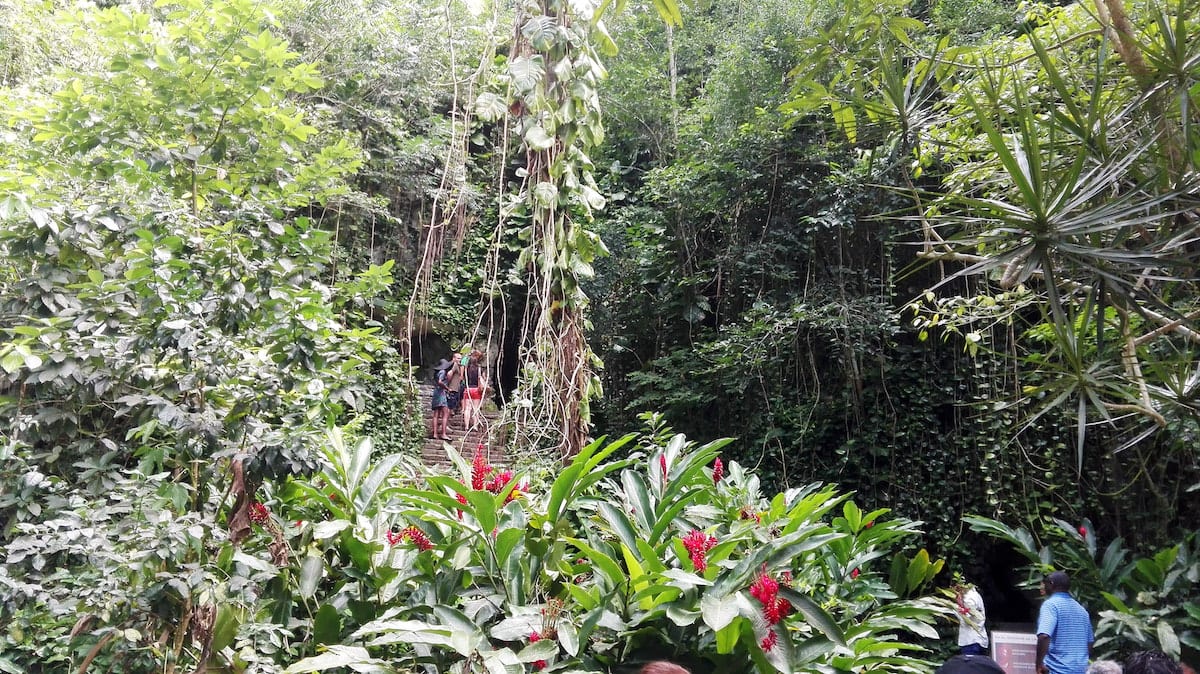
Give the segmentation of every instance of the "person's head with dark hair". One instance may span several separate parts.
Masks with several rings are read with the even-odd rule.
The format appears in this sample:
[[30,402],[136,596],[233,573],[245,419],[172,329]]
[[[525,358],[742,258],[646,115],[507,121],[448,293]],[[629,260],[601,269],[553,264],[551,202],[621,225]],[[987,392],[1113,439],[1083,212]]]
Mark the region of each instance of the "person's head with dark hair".
[[691,674],[688,670],[680,666],[670,662],[664,661],[656,661],[645,664],[639,671],[638,674]]
[[1133,653],[1126,659],[1123,670],[1125,674],[1182,674],[1183,671],[1179,663],[1163,652],[1156,650],[1147,650]]
[[1070,578],[1068,574],[1062,571],[1054,571],[1045,577],[1043,584],[1046,594],[1052,594],[1056,592],[1069,592],[1070,588]]
[[1121,664],[1117,661],[1105,659],[1096,659],[1091,662],[1087,669],[1086,674],[1123,674],[1123,669]]

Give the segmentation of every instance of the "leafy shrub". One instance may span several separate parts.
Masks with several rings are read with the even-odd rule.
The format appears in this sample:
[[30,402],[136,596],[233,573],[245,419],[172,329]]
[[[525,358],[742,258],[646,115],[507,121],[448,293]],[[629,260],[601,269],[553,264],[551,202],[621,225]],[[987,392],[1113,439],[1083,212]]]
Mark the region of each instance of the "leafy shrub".
[[1179,543],[1145,556],[1135,556],[1120,537],[1114,538],[1102,551],[1090,520],[1084,519],[1078,526],[1056,518],[1047,523],[1040,544],[1028,529],[1010,527],[989,518],[973,516],[965,518],[973,529],[1007,541],[1031,562],[1028,569],[1031,576],[1040,576],[1052,570],[1065,570],[1071,575],[1073,592],[1098,615],[1096,630],[1096,649],[1100,655],[1121,656],[1137,650],[1158,649],[1178,659],[1184,646],[1200,651],[1200,603],[1195,594],[1196,583],[1200,581],[1200,532],[1189,533]]
[[293,546],[307,551],[291,562],[293,603],[312,616],[299,640],[324,644],[323,651],[290,665],[288,673],[311,672],[345,667],[403,671],[429,665],[438,671],[517,671],[523,664],[550,671],[607,671],[611,666],[662,656],[767,672],[826,666],[846,670],[885,665],[893,671],[923,671],[917,638],[937,638],[931,623],[946,610],[944,601],[918,595],[942,566],[921,552],[910,560],[896,550],[919,533],[917,522],[888,517],[887,510],[864,512],[836,488],[815,484],[764,498],[756,478],[735,463],[718,468],[720,442],[697,446],[677,436],[632,447],[633,435],[612,442],[594,441],[547,484],[534,483],[490,464],[482,447],[470,463],[450,450],[460,477],[429,475],[422,481],[395,472],[399,456],[373,460],[369,440],[326,454],[326,468],[311,480],[297,479],[279,493],[279,511],[304,520]]
[[[361,369],[381,347],[373,328],[347,329],[338,310],[340,289],[323,282],[332,237],[313,216],[343,197],[361,155],[345,134],[334,132],[298,98],[324,85],[313,65],[298,61],[261,5],[247,0],[159,2],[152,10],[79,8],[55,27],[71,26],[87,47],[61,72],[0,93],[0,365],[0,539],[6,563],[0,581],[0,671],[162,671],[182,662],[204,660],[236,614],[253,614],[264,590],[283,584],[272,565],[234,548],[227,530],[228,497],[248,506],[259,480],[316,470],[312,448],[324,440],[325,426],[359,404]],[[387,268],[378,267],[346,284],[361,299],[388,285]],[[280,624],[261,629],[257,654],[292,627]],[[277,527],[265,535],[279,564],[288,556]]]

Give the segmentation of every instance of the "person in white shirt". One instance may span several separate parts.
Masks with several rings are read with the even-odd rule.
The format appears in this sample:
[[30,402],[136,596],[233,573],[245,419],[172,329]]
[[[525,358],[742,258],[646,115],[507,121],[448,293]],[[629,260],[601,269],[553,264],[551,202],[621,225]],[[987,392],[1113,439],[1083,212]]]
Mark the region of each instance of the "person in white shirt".
[[989,640],[985,626],[985,610],[982,598],[975,586],[959,580],[954,587],[959,628],[958,644],[963,655],[982,655],[987,653]]

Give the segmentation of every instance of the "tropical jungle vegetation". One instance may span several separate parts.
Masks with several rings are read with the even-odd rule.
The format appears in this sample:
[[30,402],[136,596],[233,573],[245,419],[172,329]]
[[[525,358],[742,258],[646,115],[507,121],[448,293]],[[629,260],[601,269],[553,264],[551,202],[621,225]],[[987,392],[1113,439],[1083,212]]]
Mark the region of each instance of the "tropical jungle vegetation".
[[[0,14],[0,672],[626,672],[661,657],[704,671],[928,673],[955,648],[954,577],[980,584],[993,624],[1030,622],[1037,578],[1052,567],[1069,571],[1096,624],[1098,653],[1115,658],[1149,647],[1200,665],[1200,296],[1196,284],[1200,253],[1200,4],[1193,0],[692,0],[518,0],[9,0]],[[481,442],[424,450],[431,366],[471,347],[486,353],[494,421]]]

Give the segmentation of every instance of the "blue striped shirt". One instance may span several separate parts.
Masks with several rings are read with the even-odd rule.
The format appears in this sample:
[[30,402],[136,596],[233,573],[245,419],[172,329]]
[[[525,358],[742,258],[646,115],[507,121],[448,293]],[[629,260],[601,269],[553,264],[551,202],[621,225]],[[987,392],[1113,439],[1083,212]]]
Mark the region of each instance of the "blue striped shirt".
[[1085,674],[1088,666],[1090,645],[1094,640],[1093,630],[1087,610],[1066,592],[1057,592],[1045,599],[1040,609],[1037,624],[1037,634],[1050,636],[1050,645],[1044,663],[1052,674]]

